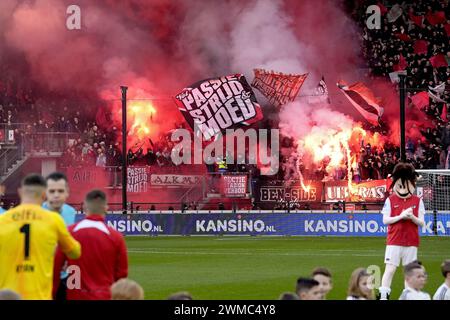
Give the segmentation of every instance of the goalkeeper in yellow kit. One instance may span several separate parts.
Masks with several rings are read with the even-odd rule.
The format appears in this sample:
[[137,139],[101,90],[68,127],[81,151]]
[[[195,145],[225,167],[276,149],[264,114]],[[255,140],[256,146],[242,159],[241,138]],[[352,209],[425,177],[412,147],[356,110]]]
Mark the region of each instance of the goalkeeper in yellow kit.
[[0,216],[0,289],[10,289],[20,294],[22,299],[43,300],[50,300],[52,296],[53,266],[55,251],[57,244],[69,258],[76,259],[81,256],[81,246],[69,233],[61,216],[57,213],[48,211],[40,207],[45,198],[46,183],[43,177],[32,173],[22,180],[19,192],[21,204]]

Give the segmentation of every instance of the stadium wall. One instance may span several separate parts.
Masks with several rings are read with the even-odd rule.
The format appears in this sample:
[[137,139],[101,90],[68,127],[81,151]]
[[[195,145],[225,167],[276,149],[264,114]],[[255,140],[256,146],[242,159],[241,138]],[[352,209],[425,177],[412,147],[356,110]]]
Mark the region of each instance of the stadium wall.
[[[106,218],[108,225],[127,235],[245,235],[306,236],[386,236],[386,227],[382,222],[382,214],[359,213],[349,214],[312,213],[306,214],[278,213],[266,214],[201,214],[184,214],[108,214]],[[420,229],[421,236],[431,236],[435,235],[450,236],[450,213],[436,215],[427,214],[425,218],[426,224]],[[82,219],[83,215],[79,214],[77,219]]]

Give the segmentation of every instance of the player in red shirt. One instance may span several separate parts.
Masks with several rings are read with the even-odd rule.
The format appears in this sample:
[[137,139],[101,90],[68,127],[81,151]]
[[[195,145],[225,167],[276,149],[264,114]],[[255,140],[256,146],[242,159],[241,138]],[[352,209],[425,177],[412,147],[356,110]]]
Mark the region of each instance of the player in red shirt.
[[380,300],[388,300],[391,292],[390,286],[397,267],[402,263],[403,266],[417,260],[417,252],[419,245],[419,226],[424,226],[424,220],[425,208],[422,199],[414,195],[417,177],[414,167],[410,164],[404,163],[400,163],[395,166],[392,175],[392,183],[391,187],[394,193],[387,198],[382,211],[384,224],[388,225],[385,259],[385,270],[379,290]]
[[80,242],[82,249],[82,257],[78,260],[68,259],[58,248],[55,259],[54,295],[56,292],[55,288],[58,288],[60,271],[67,260],[67,270],[69,274],[67,282],[67,300],[111,300],[111,285],[121,278],[126,278],[128,274],[128,264],[127,251],[124,239],[121,233],[106,225],[105,220],[105,216],[107,209],[107,202],[105,193],[99,190],[93,190],[86,195],[85,202],[86,218],[75,224],[69,227],[69,231],[76,240]]

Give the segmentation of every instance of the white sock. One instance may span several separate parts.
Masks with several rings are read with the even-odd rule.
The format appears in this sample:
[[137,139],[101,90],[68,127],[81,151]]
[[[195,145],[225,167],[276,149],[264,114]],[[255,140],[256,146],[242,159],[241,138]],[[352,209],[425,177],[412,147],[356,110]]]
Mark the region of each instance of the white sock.
[[390,295],[391,291],[391,289],[387,287],[381,287],[379,288],[380,296],[380,300],[388,300],[388,295]]

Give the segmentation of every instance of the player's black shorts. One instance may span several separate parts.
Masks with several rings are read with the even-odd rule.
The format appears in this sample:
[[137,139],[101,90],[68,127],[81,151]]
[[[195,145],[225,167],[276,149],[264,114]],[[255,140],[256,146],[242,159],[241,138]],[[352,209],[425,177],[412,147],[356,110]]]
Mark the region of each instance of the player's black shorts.
[[61,280],[58,288],[55,295],[55,299],[54,300],[58,301],[62,301],[67,300],[67,277],[63,279],[61,279]]

